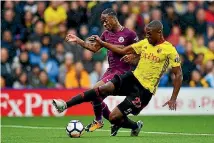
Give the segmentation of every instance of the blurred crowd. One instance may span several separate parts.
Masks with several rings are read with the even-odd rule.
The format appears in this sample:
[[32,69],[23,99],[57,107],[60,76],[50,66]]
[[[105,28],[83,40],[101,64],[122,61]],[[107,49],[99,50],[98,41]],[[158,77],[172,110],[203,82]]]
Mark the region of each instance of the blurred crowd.
[[[7,1],[1,2],[1,6],[2,12],[1,21],[1,88],[72,88],[87,88],[92,87],[99,80],[103,73],[108,67],[107,57],[106,56],[107,50],[104,48],[94,54],[74,43],[69,45],[64,39],[67,33],[75,34],[84,39],[93,34],[101,34],[103,30],[100,20],[100,14],[105,9],[111,7],[118,13],[118,18],[121,24],[130,29],[135,30],[141,40],[145,37],[144,28],[151,20],[161,20],[164,26],[164,37],[175,46],[181,57],[183,74],[184,79],[183,86],[192,87],[214,87],[214,2],[206,2],[202,1],[194,2],[161,2],[153,1],[147,2],[143,1],[127,2],[119,1],[101,2],[93,1],[89,2],[83,1],[73,2],[61,1],[56,2],[54,1],[50,2],[36,1],[29,0],[27,1]],[[159,87],[167,87],[173,85],[173,76],[170,71],[162,76]]]

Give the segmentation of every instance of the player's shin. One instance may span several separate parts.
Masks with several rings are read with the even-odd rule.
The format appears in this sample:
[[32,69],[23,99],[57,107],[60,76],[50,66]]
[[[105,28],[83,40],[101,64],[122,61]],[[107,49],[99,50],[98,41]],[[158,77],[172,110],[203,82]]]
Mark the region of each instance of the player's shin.
[[94,101],[92,100],[98,96],[102,96],[101,95],[98,88],[94,88],[96,89],[92,89],[82,93],[74,97],[70,100],[66,102],[67,106],[67,108],[71,107],[75,105],[80,104],[84,102]]
[[103,114],[102,109],[102,98],[97,98],[92,102],[95,116],[95,120],[98,121],[102,120],[102,112]]
[[103,117],[108,120],[109,120],[110,113],[111,113],[107,105],[103,102],[102,103],[102,107]]

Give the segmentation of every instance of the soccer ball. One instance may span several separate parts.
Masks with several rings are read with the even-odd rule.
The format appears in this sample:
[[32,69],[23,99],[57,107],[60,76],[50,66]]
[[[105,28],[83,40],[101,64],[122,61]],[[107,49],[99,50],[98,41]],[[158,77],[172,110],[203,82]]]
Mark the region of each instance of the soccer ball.
[[83,124],[79,121],[77,120],[71,120],[68,124],[66,128],[66,133],[67,133],[69,137],[73,138],[77,138],[81,136],[83,134],[84,128]]

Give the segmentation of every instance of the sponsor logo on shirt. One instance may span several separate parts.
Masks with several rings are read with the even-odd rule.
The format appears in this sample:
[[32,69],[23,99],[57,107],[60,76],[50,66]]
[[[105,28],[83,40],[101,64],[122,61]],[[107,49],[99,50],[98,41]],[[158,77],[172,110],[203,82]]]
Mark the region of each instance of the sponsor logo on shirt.
[[143,53],[142,51],[142,58],[144,58],[152,61],[156,63],[159,63],[160,62],[160,58],[156,56],[152,53]]
[[124,42],[124,37],[119,37],[118,41],[121,43]]

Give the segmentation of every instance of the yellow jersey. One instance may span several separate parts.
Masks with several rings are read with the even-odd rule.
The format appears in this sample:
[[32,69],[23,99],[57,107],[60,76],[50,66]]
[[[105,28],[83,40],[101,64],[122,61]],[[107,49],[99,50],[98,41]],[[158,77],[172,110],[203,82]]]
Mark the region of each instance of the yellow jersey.
[[160,79],[164,72],[170,67],[175,67],[180,66],[180,59],[178,54],[175,48],[172,44],[166,41],[162,43],[155,46],[154,46],[150,44],[149,43],[147,39],[143,39],[145,40],[142,40],[137,43],[131,45],[131,46],[135,51],[138,54],[140,54],[140,59],[138,64],[136,68],[133,72],[134,76],[138,79],[142,86],[147,89],[152,93],[155,94]]
[[46,33],[57,34],[59,30],[58,24],[65,21],[67,18],[66,10],[61,6],[58,6],[56,10],[55,10],[51,7],[50,6],[45,10],[44,15],[44,19],[46,23],[50,22],[54,22],[55,24],[54,26],[50,28],[51,27],[46,26],[45,29],[45,31]]

